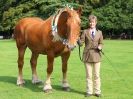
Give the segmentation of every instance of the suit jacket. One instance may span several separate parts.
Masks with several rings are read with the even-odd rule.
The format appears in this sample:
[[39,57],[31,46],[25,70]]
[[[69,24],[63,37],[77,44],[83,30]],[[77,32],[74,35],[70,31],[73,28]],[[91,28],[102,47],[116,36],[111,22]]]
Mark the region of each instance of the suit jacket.
[[80,39],[80,43],[82,46],[84,42],[85,44],[85,45],[82,58],[83,62],[100,62],[101,60],[101,55],[99,51],[98,52],[97,48],[100,47],[102,48],[103,42],[103,38],[102,31],[98,30],[96,30],[95,36],[96,37],[92,38],[91,33],[89,29],[86,29],[86,31],[85,29],[81,35]]

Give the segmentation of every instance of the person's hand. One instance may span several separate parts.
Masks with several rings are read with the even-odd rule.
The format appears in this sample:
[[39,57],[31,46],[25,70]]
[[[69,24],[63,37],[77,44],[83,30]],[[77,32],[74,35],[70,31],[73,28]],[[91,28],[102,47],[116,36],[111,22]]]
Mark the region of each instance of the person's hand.
[[101,46],[98,46],[98,49],[101,50],[102,50]]
[[102,49],[101,46],[98,46],[97,49],[99,53]]

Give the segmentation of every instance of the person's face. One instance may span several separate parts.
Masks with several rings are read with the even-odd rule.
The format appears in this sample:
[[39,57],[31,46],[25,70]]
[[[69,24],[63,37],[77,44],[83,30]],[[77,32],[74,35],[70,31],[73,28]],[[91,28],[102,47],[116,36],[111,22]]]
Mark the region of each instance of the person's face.
[[89,21],[89,24],[90,28],[95,28],[97,23],[95,19],[93,19]]

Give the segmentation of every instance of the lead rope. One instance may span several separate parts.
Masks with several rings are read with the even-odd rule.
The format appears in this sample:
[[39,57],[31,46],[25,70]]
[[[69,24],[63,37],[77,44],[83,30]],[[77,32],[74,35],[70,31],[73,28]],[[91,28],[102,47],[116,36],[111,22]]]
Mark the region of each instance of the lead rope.
[[81,54],[80,51],[81,53],[80,46],[81,45],[77,45],[79,46],[79,57],[82,62]]
[[112,67],[114,71],[121,80],[122,82],[123,80],[123,84],[127,87],[125,88],[128,88],[127,84],[125,80],[125,78],[124,80],[118,71],[114,66],[112,62],[110,60],[101,49],[100,51],[105,57],[108,61],[108,62]]

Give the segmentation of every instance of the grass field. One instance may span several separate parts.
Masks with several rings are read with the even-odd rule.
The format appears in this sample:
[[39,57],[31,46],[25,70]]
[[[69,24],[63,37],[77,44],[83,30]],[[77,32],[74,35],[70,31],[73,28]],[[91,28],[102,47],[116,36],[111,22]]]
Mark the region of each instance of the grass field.
[[[39,85],[33,85],[31,82],[31,70],[29,61],[31,52],[27,49],[25,56],[25,62],[23,70],[24,78],[26,82],[25,86],[23,87],[19,87],[16,85],[16,81],[18,72],[17,63],[17,51],[15,41],[11,40],[0,40],[0,99],[87,99],[84,96],[86,90],[85,69],[83,64],[80,60],[78,54],[78,47],[73,51],[69,60],[68,67],[68,79],[71,86],[71,90],[70,92],[66,92],[62,91],[61,86],[60,88],[62,78],[61,65],[61,61],[60,57],[56,58],[54,64],[54,70],[52,74],[52,80],[53,92],[48,94],[47,94],[42,91],[43,87],[43,84]],[[105,40],[104,43],[104,52],[106,56],[110,59],[113,65],[113,68],[110,64],[107,59],[103,55],[103,60],[101,65],[101,69],[102,91],[102,99],[133,99],[133,46],[133,41],[109,40]],[[47,65],[46,56],[42,55],[41,54],[38,60],[38,64],[37,69],[39,77],[44,81],[46,77],[46,69]],[[92,96],[93,97],[89,97],[89,99],[97,99],[96,97]]]

